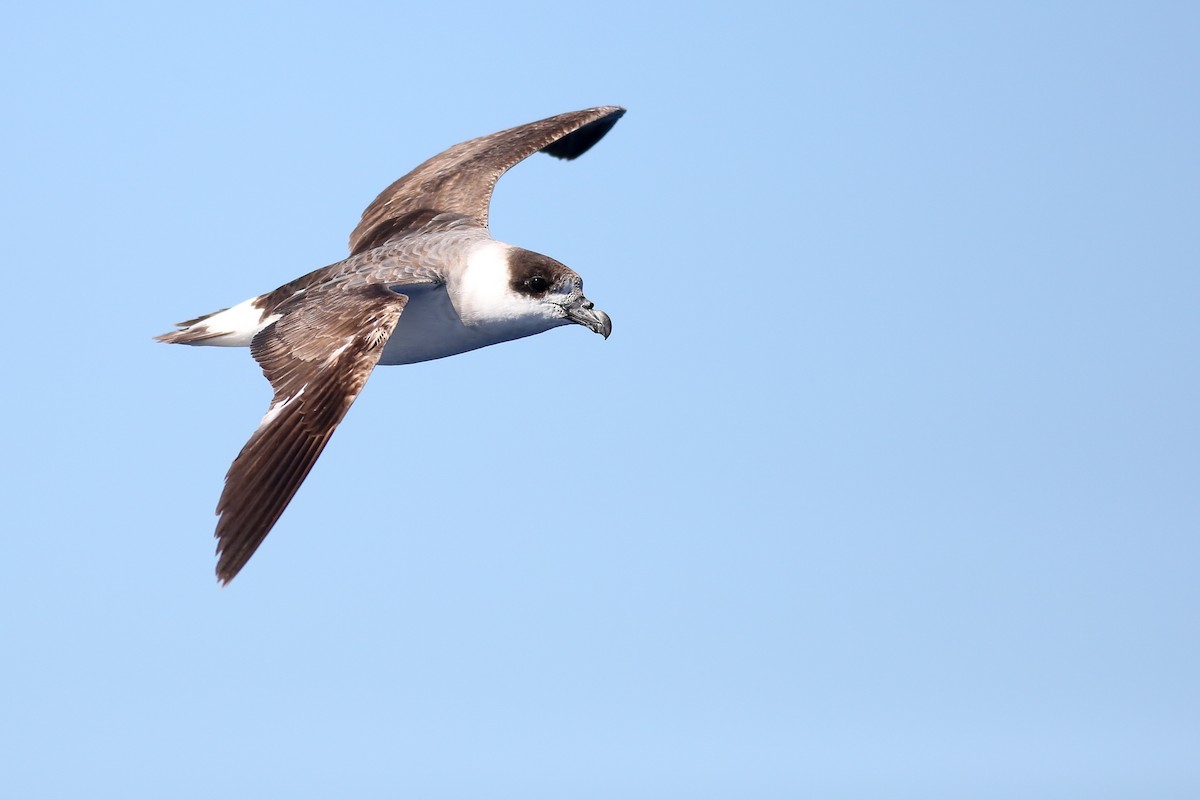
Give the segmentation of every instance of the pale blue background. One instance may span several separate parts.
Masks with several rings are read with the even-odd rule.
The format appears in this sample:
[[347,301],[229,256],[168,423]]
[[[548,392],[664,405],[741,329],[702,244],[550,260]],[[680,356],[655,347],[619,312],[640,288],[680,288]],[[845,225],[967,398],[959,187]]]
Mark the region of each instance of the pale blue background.
[[[1200,12],[1193,3],[739,4],[722,7],[615,4],[202,4],[185,11],[131,3],[10,7],[0,37],[3,125],[5,507],[0,791],[7,797],[322,798],[1177,798],[1200,797]],[[500,182],[492,233],[572,264],[615,326],[609,342],[575,328],[429,365],[379,370],[267,544],[227,590],[215,585],[211,516],[226,468],[265,409],[270,390],[246,351],[170,348],[150,341],[175,321],[235,303],[339,258],[362,207],[393,179],[451,143],[560,112],[614,102],[630,112],[601,144],[575,163],[533,157]]]

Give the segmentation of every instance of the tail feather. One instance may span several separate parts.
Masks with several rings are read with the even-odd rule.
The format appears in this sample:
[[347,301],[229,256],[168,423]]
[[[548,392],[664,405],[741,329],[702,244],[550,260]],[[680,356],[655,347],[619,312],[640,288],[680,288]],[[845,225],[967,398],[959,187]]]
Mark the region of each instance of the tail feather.
[[249,346],[257,333],[278,318],[277,314],[268,315],[259,304],[262,298],[253,298],[235,306],[195,318],[178,324],[178,330],[155,337],[156,341],[174,344],[202,344],[222,346]]
[[227,310],[223,309],[175,324],[178,330],[165,333],[155,337],[155,341],[174,344],[191,344],[211,339],[222,335],[221,333],[210,330],[205,326],[198,329],[194,327],[208,319]]

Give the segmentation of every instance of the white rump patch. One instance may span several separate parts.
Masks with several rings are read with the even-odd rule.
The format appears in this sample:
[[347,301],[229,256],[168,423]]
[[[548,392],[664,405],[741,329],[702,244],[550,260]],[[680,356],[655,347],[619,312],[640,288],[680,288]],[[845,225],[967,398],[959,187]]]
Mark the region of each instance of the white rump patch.
[[194,342],[198,345],[248,347],[257,333],[280,318],[279,313],[264,317],[263,309],[256,305],[259,298],[255,297],[245,301],[225,310],[214,314],[192,326],[188,330],[212,335],[212,338]]

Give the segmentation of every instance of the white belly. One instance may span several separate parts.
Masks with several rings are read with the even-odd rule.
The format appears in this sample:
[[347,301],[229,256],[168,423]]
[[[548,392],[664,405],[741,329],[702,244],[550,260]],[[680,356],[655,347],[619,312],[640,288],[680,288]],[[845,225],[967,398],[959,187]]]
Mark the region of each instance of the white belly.
[[449,298],[444,285],[427,287],[407,286],[398,290],[409,298],[394,332],[385,345],[379,364],[384,365],[410,364],[455,355],[502,342],[529,336],[557,326],[544,320],[510,320],[499,323],[465,325]]

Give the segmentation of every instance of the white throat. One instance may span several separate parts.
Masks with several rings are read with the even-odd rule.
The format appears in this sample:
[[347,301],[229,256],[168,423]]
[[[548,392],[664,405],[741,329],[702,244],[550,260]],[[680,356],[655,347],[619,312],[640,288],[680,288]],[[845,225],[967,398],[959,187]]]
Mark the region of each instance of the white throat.
[[555,314],[551,304],[520,295],[511,289],[508,256],[513,246],[490,240],[472,247],[460,272],[450,274],[446,285],[424,289],[415,287],[401,289],[409,300],[379,362],[383,364],[404,364],[440,358],[536,334],[569,323],[563,316]]

